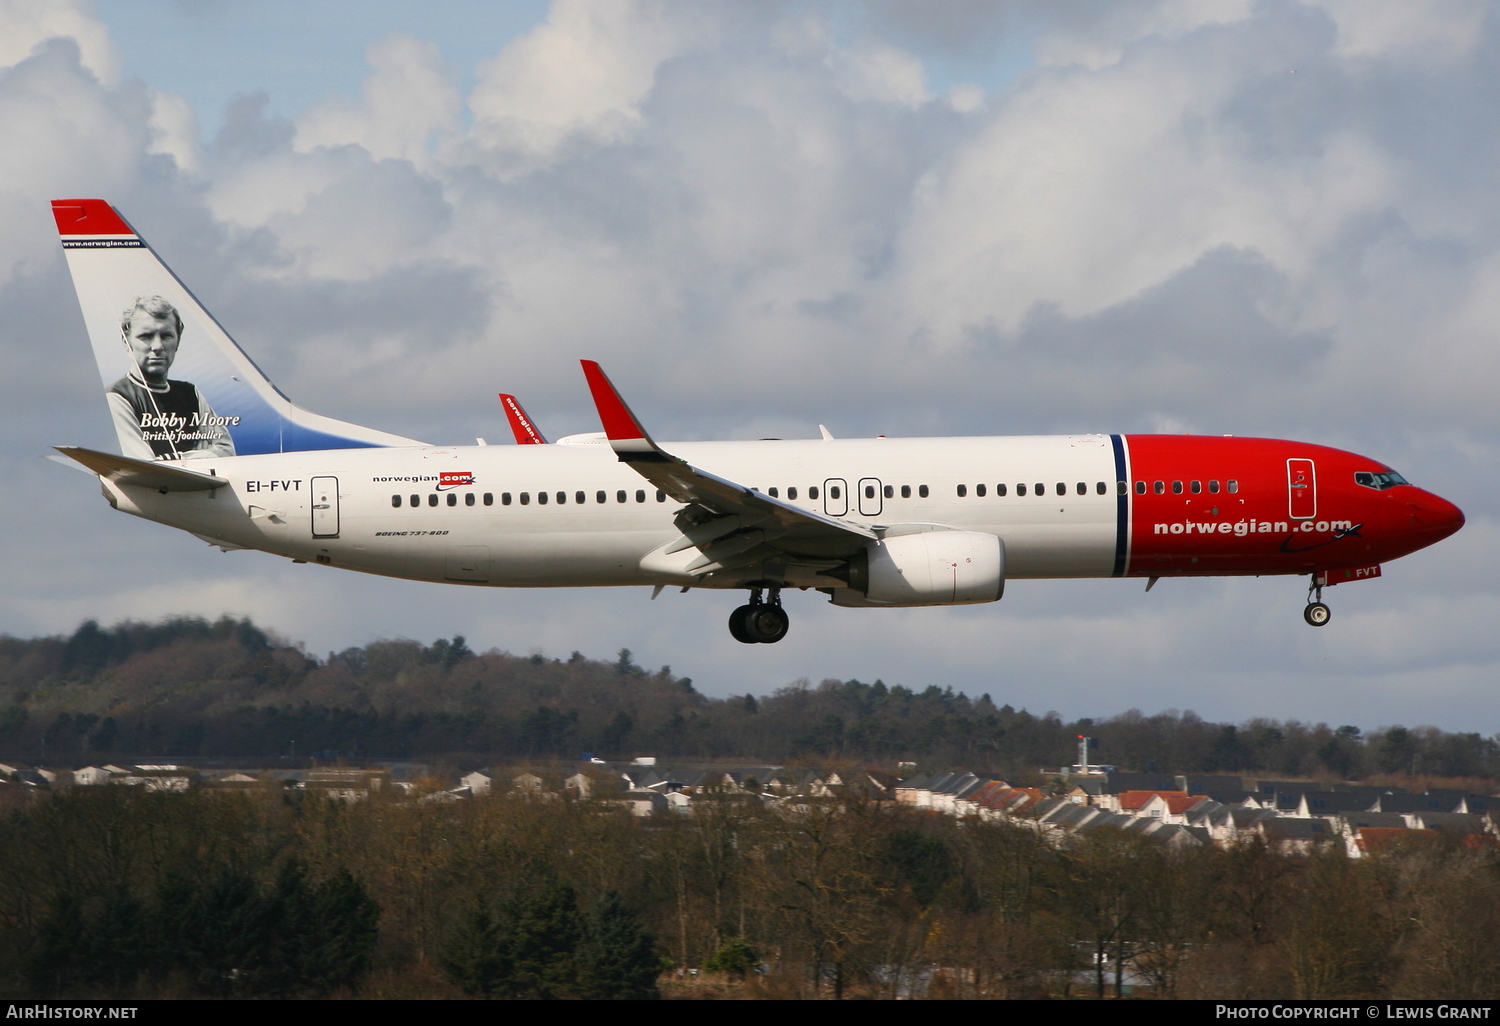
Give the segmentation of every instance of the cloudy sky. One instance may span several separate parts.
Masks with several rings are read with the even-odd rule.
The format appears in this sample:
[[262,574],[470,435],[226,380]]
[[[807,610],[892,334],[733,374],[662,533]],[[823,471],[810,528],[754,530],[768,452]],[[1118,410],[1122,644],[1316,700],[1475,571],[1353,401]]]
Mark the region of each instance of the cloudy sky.
[[[864,3],[564,0],[504,3],[302,0],[0,0],[0,341],[9,371],[0,381],[1,633],[69,632],[80,620],[241,612],[320,653],[381,637],[465,634],[474,647],[609,656],[622,645],[720,695],[836,676],[950,687],[1068,716],[1190,708],[1211,719],[1255,716],[1500,731],[1500,534],[1496,520],[1500,363],[1500,20],[1493,5],[1455,0]],[[738,646],[723,628],[732,597],[637,590],[485,592],[348,575],[250,552],[223,554],[186,535],[111,512],[89,478],[41,459],[51,444],[115,446],[46,201],[63,196],[103,196],[118,206],[294,401],[329,415],[440,443],[506,435],[494,392],[516,391],[549,436],[597,428],[575,360],[601,359],[660,439],[838,436],[1123,431],[1257,434],[1306,439],[1370,454],[1461,505],[1470,520],[1458,537],[1387,567],[1381,580],[1329,591],[1335,620],[1323,631],[1304,626],[1300,579],[1163,581],[1016,582],[999,605],[958,610],[842,611],[809,594],[790,598],[794,627],[780,646]]]

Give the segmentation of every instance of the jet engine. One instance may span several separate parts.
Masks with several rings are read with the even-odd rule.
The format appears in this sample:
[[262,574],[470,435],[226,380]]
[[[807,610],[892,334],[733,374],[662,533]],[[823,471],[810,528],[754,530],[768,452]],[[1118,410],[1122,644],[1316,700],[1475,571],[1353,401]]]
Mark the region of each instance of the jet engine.
[[907,534],[898,526],[850,562],[845,570],[849,588],[823,589],[831,594],[833,604],[844,606],[911,606],[969,604],[997,601],[1003,594],[1005,575],[1005,550],[1003,540],[990,534],[922,526]]

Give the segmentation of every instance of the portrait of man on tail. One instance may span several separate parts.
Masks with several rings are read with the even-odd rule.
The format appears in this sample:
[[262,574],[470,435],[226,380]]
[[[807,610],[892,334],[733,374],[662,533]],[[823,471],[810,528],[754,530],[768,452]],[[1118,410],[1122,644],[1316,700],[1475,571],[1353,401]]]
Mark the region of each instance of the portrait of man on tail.
[[109,387],[107,396],[124,455],[146,460],[176,460],[236,455],[234,442],[226,426],[237,422],[237,418],[218,417],[194,384],[167,377],[181,342],[184,322],[173,305],[161,296],[138,297],[121,316],[122,339],[132,362],[129,372]]

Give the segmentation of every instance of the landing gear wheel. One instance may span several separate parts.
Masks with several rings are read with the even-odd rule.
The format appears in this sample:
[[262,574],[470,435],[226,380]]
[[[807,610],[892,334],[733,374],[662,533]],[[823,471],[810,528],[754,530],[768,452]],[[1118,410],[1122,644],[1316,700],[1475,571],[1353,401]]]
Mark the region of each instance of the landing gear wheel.
[[759,639],[751,636],[747,627],[747,619],[758,608],[750,605],[744,605],[735,609],[730,615],[728,623],[730,633],[735,640],[745,644],[757,643]]
[[748,607],[749,613],[744,620],[744,628],[751,641],[768,644],[779,642],[786,634],[789,627],[789,617],[779,605],[762,604]]
[[1321,602],[1311,602],[1304,608],[1304,619],[1309,625],[1317,627],[1325,626],[1331,618],[1331,612],[1328,606]]

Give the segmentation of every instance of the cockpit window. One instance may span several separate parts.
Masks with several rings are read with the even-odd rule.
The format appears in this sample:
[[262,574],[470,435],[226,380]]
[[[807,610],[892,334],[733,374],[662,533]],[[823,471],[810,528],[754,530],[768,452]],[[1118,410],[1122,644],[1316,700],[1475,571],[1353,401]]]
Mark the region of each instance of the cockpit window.
[[1385,472],[1355,472],[1354,477],[1356,484],[1378,490],[1382,490],[1409,483],[1398,473],[1391,471]]

